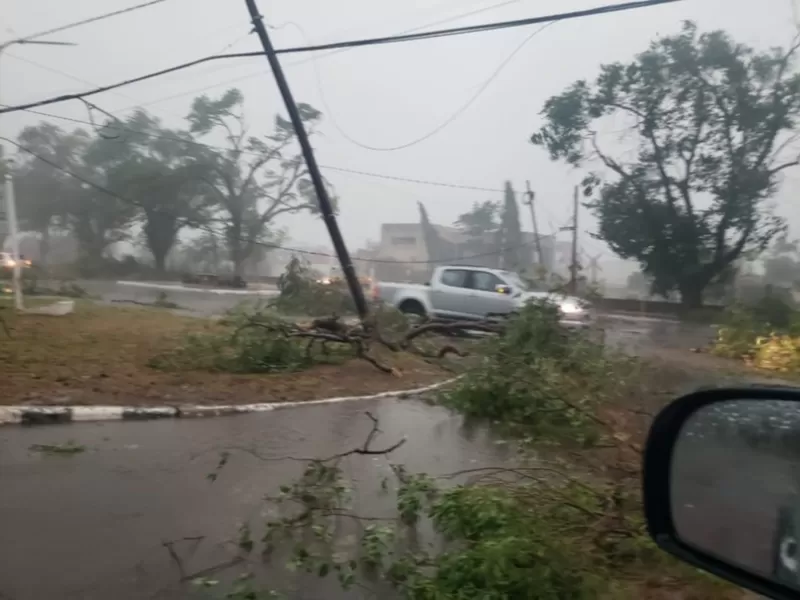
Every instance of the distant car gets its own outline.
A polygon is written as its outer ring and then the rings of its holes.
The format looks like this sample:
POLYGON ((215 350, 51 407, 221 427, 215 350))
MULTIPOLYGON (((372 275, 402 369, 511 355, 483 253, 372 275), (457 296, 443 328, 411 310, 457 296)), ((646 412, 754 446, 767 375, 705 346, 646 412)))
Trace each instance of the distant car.
POLYGON ((378 282, 373 289, 373 299, 384 302, 407 314, 422 318, 429 317, 462 320, 479 320, 496 316, 513 314, 530 301, 547 301, 559 308, 562 324, 577 327, 590 326, 593 322, 593 312, 590 304, 583 299, 551 292, 538 292, 530 290, 528 285, 517 273, 498 269, 454 265, 438 267, 434 270, 430 282, 424 285, 378 282))
MULTIPOLYGON (((345 280, 339 267, 332 267, 330 271, 329 275, 318 278, 317 282, 324 285, 335 285, 345 280)), ((369 287, 372 283, 372 278, 364 276, 359 277, 359 281, 363 287, 369 287)))
MULTIPOLYGON (((13 269, 17 265, 17 261, 12 253, 6 252, 0 252, 0 268, 7 269, 13 269)), ((19 262, 19 267, 32 267, 32 261, 24 257, 24 255, 20 255, 19 262)))

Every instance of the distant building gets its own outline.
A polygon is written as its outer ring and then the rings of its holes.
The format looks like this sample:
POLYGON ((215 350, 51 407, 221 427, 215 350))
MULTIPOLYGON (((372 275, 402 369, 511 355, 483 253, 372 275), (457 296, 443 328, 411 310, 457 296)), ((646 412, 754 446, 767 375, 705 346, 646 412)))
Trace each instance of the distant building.
MULTIPOLYGON (((414 281, 419 282, 427 280, 431 268, 439 264, 466 264, 496 268, 503 268, 501 254, 497 252, 495 239, 477 239, 466 235, 457 228, 437 225, 433 225, 442 243, 444 256, 437 257, 436 263, 432 263, 426 243, 422 225, 418 223, 384 223, 381 228, 381 236, 374 253, 376 258, 382 262, 375 263, 375 275, 378 279, 398 281, 414 281)), ((533 233, 523 232, 522 264, 519 268, 525 271, 527 266, 535 267, 536 239, 533 233)), ((549 270, 553 270, 555 257, 553 236, 540 236, 543 258, 542 263, 549 270)))

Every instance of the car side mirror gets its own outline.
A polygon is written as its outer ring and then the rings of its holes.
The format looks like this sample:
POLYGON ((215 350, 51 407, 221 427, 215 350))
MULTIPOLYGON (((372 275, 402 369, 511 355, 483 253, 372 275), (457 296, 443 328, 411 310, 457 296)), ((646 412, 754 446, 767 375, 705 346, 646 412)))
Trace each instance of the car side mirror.
POLYGON ((754 387, 748 388, 703 390, 677 399, 659 413, 652 424, 645 449, 643 470, 645 514, 650 535, 659 547, 683 561, 769 598, 798 599, 800 593, 800 387, 754 387))
POLYGON ((502 284, 498 284, 500 285, 495 286, 495 291, 498 293, 502 294, 511 295, 513 292, 511 286, 506 285, 502 284))

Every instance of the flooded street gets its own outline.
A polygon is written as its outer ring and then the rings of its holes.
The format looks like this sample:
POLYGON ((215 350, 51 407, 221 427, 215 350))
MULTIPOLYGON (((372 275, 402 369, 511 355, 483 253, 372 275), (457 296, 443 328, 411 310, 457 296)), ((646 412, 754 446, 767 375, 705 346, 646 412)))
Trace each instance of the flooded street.
MULTIPOLYGON (((388 509, 379 488, 383 476, 391 476, 390 462, 435 475, 485 465, 507 464, 514 454, 509 445, 491 440, 484 431, 465 429, 460 418, 420 401, 384 401, 345 403, 275 411, 270 413, 200 420, 82 424, 37 428, 5 428, 0 431, 0 478, 3 483, 0 512, 0 598, 15 600, 61 599, 66 600, 119 600, 208 598, 179 580, 230 559, 239 524, 258 515, 265 508, 261 498, 293 480, 305 463, 289 458, 323 458, 362 445, 372 426, 365 410, 378 417, 382 433, 374 440, 374 448, 387 447, 404 437, 408 441, 389 457, 353 456, 342 462, 343 473, 355 483, 354 502, 360 513, 374 515, 388 509), (87 451, 69 457, 31 451, 33 445, 57 445, 71 441, 85 446, 87 451), (214 484, 207 479, 226 449, 232 457, 214 484), (170 555, 165 543, 181 555, 181 568, 170 555)), ((300 577, 290 580, 296 598, 337 598, 334 581, 300 577)))

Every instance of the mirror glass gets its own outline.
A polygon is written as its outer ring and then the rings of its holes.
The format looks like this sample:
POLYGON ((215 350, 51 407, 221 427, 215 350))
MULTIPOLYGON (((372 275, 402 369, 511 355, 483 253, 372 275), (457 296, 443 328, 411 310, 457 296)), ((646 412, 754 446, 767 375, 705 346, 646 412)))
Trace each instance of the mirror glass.
POLYGON ((700 409, 684 424, 674 449, 670 477, 671 510, 677 534, 682 541, 725 562, 800 590, 800 554, 797 549, 800 538, 800 403, 790 401, 741 399, 713 404, 700 409))

